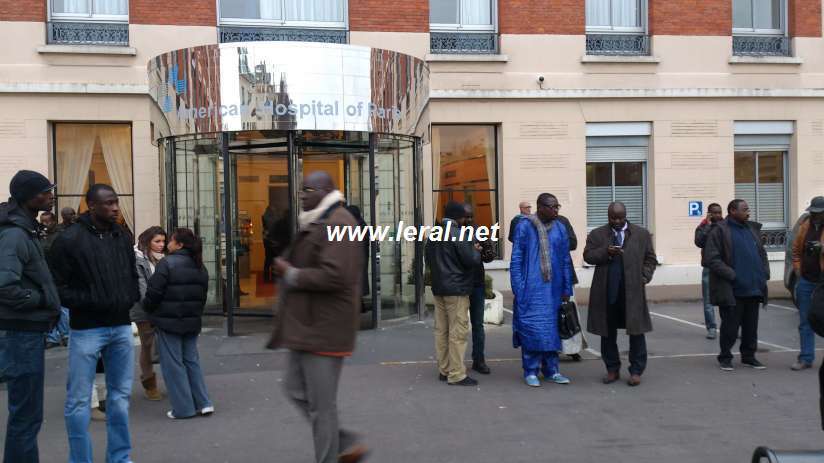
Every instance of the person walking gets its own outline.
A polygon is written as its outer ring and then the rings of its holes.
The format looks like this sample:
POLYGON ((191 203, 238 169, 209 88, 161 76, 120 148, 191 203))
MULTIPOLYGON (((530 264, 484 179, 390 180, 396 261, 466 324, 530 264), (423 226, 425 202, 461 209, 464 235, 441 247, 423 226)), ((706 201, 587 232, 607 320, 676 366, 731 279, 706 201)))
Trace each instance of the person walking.
POLYGON ((537 197, 536 215, 530 216, 517 225, 510 267, 511 286, 516 297, 513 321, 513 346, 522 350, 522 364, 526 385, 539 388, 538 372, 542 373, 545 380, 560 384, 569 384, 570 380, 560 373, 558 353, 562 347, 558 326, 558 312, 562 302, 569 301, 573 288, 572 267, 567 230, 557 219, 561 205, 553 194, 543 193, 537 197))
POLYGON ((151 226, 139 235, 138 242, 134 248, 136 267, 138 278, 138 284, 141 300, 135 303, 130 312, 130 320, 136 324, 141 345, 139 353, 140 380, 144 390, 144 394, 147 399, 153 401, 158 401, 162 399, 162 395, 157 385, 157 379, 153 365, 153 354, 156 347, 154 326, 151 321, 143 306, 142 300, 145 296, 149 280, 163 256, 166 248, 166 233, 160 226, 151 226))
MULTIPOLYGON (((714 307, 710 300, 709 280, 710 270, 706 267, 702 267, 702 296, 704 308, 704 314, 705 326, 707 330, 706 339, 717 339, 717 327, 714 307)), ((695 231, 694 242, 698 248, 703 249, 710 232, 717 223, 723 219, 723 213, 720 205, 716 203, 712 203, 708 207, 707 217, 701 221, 695 231)))
POLYGON ((36 219, 39 212, 51 210, 54 201, 53 190, 55 186, 42 174, 22 169, 14 175, 9 186, 11 197, 7 202, 0 204, 0 381, 7 382, 8 415, 6 425, 3 459, 4 463, 38 463, 39 455, 37 437, 43 421, 45 342, 46 334, 58 319, 60 303, 56 287, 46 262, 36 219))
POLYGON ((167 417, 171 419, 189 418, 198 415, 211 415, 215 410, 209 397, 199 359, 197 341, 202 325, 202 318, 208 290, 208 273, 202 262, 202 241, 188 228, 178 228, 172 234, 168 244, 169 255, 160 260, 148 282, 143 304, 156 333, 161 369, 172 409, 167 412, 167 417))
POLYGON ((815 358, 815 334, 811 327, 808 318, 811 307, 813 290, 824 281, 824 252, 821 247, 824 242, 824 197, 819 196, 812 199, 807 211, 808 215, 801 223, 798 231, 792 243, 792 266, 797 278, 795 289, 795 299, 799 312, 800 324, 799 322, 800 353, 796 362, 791 366, 792 370, 798 371, 811 368, 815 358))
POLYGON ((617 344, 617 330, 623 328, 629 336, 630 386, 641 385, 641 377, 646 368, 647 356, 645 333, 652 331, 652 325, 644 287, 652 280, 657 261, 650 233, 644 228, 626 221, 626 206, 620 202, 612 202, 608 208, 608 223, 589 232, 584 251, 584 261, 596 266, 591 287, 588 316, 588 331, 601 337, 601 354, 607 370, 603 383, 609 384, 619 380, 621 364, 617 344))
POLYGON ((64 230, 54 242, 50 256, 50 265, 63 305, 69 308, 71 333, 69 347, 67 394, 64 413, 69 443, 69 463, 92 462, 92 444, 89 432, 90 402, 98 355, 102 357, 105 372, 107 431, 108 440, 106 461, 112 463, 130 462, 131 445, 128 418, 134 363, 133 337, 129 311, 139 298, 138 279, 131 234, 117 223, 120 213, 118 196, 111 186, 103 184, 93 184, 84 197, 90 210, 80 215, 78 222, 64 230))
MULTIPOLYGON (((476 243, 481 247, 481 262, 473 271, 473 285, 470 297, 469 315, 472 332, 472 369, 482 374, 490 374, 491 370, 485 362, 485 344, 484 315, 486 295, 486 285, 484 263, 491 262, 497 256, 491 241, 487 240, 480 241, 475 239, 476 243)), ((474 227, 474 212, 472 206, 464 203, 465 213, 464 222, 466 226, 474 227)))
POLYGON ((443 229, 450 232, 444 232, 443 240, 433 240, 431 235, 425 246, 425 259, 431 270, 432 289, 435 305, 435 324, 434 329, 436 357, 440 381, 447 381, 449 385, 472 386, 479 384, 476 380, 467 376, 464 358, 467 345, 468 325, 468 314, 475 270, 481 263, 481 247, 466 236, 461 237, 460 229, 465 223, 465 210, 463 205, 450 200, 445 207, 445 217, 442 222, 443 229))
MULTIPOLYGON (((66 346, 68 342, 69 330, 69 314, 67 308, 60 306, 60 315, 57 323, 46 336, 46 349, 49 349, 61 346, 66 346)), ((47 257, 54 240, 63 229, 59 227, 56 216, 50 211, 45 211, 40 216, 39 220, 43 230, 43 238, 42 240, 44 253, 47 257)))
POLYGON ((344 359, 353 353, 359 322, 363 255, 361 242, 348 238, 334 242, 327 238, 327 227, 354 227, 356 221, 341 203, 343 196, 327 173, 320 171, 308 175, 304 180, 301 197, 303 211, 298 217, 299 231, 290 248, 274 261, 274 271, 279 278, 281 291, 275 313, 273 331, 268 347, 274 349, 283 347, 289 350, 285 388, 286 396, 311 423, 316 463, 355 463, 362 460, 369 451, 356 434, 339 426, 337 403, 338 386, 344 359))
POLYGON ((724 220, 719 222, 709 235, 702 253, 702 265, 710 269, 710 296, 712 304, 718 305, 721 318, 720 353, 717 358, 722 371, 733 371, 731 348, 735 345, 740 327, 741 335, 740 350, 742 364, 757 369, 766 369, 764 365, 756 359, 759 304, 767 301, 767 283, 770 273, 769 264, 766 251, 760 237, 761 224, 749 221, 750 211, 746 200, 734 199, 727 206, 728 217, 724 220))

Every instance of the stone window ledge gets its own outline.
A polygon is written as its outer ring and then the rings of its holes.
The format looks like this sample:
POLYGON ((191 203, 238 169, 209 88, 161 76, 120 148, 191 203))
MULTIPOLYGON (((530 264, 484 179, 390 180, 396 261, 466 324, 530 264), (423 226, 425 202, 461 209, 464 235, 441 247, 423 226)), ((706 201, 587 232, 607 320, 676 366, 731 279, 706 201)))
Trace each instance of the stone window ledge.
POLYGON ((96 45, 60 45, 52 44, 38 47, 37 52, 41 54, 78 54, 101 55, 113 55, 136 56, 137 52, 136 48, 132 47, 96 45))
POLYGON ((502 54, 433 54, 432 53, 425 55, 425 61, 430 62, 508 62, 509 58, 508 55, 502 54))
POLYGON ((803 59, 799 57, 771 56, 731 56, 729 60, 729 64, 756 64, 799 65, 803 64, 803 59))
POLYGON ((662 60, 656 56, 625 56, 617 55, 619 56, 605 55, 585 55, 581 57, 581 63, 608 63, 631 64, 657 64, 662 60))

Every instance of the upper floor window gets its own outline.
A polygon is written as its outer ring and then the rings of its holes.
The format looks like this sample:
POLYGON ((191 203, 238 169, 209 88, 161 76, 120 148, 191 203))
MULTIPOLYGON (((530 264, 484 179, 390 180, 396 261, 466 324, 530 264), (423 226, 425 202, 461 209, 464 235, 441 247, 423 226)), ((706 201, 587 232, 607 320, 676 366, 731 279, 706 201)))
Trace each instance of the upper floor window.
POLYGON ((488 0, 430 0, 430 25, 432 30, 455 30, 478 31, 495 31, 495 2, 488 0))
POLYGON ((47 24, 47 43, 51 44, 74 45, 92 45, 125 46, 129 45, 128 23, 129 15, 128 0, 50 0, 49 5, 49 20, 47 24))
POLYGON ((51 5, 51 18, 55 20, 72 20, 85 21, 89 20, 112 21, 128 21, 128 4, 127 0, 52 0, 51 5))
POLYGON ((784 8, 785 0, 733 0, 733 28, 735 33, 747 33, 780 34, 784 34, 785 13, 784 8))
POLYGON ((645 24, 645 4, 644 0, 586 0, 586 21, 587 31, 618 32, 644 32, 645 24))
POLYGON ((346 28, 346 0, 220 0, 220 20, 222 24, 249 25, 261 25, 346 28))

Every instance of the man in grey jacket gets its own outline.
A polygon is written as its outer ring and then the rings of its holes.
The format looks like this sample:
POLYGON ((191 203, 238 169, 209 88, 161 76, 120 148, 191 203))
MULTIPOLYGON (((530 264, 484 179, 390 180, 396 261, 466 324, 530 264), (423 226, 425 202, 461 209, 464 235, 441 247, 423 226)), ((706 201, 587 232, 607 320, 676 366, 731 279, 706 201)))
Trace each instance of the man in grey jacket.
POLYGON ((8 418, 5 436, 4 462, 12 463, 35 463, 39 461, 37 438, 43 419, 44 365, 45 337, 58 318, 60 305, 57 290, 46 262, 36 219, 39 212, 53 208, 53 184, 44 176, 36 172, 21 170, 13 177, 10 184, 11 199, 0 205, 0 378, 8 383, 8 418))

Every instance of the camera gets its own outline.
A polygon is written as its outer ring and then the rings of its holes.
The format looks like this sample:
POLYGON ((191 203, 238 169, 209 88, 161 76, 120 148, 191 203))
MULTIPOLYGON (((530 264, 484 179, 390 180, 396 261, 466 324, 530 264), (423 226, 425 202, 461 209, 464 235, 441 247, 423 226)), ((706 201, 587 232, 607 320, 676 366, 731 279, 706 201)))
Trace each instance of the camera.
POLYGON ((806 241, 804 248, 806 256, 819 256, 822 252, 822 243, 819 241, 806 241))

